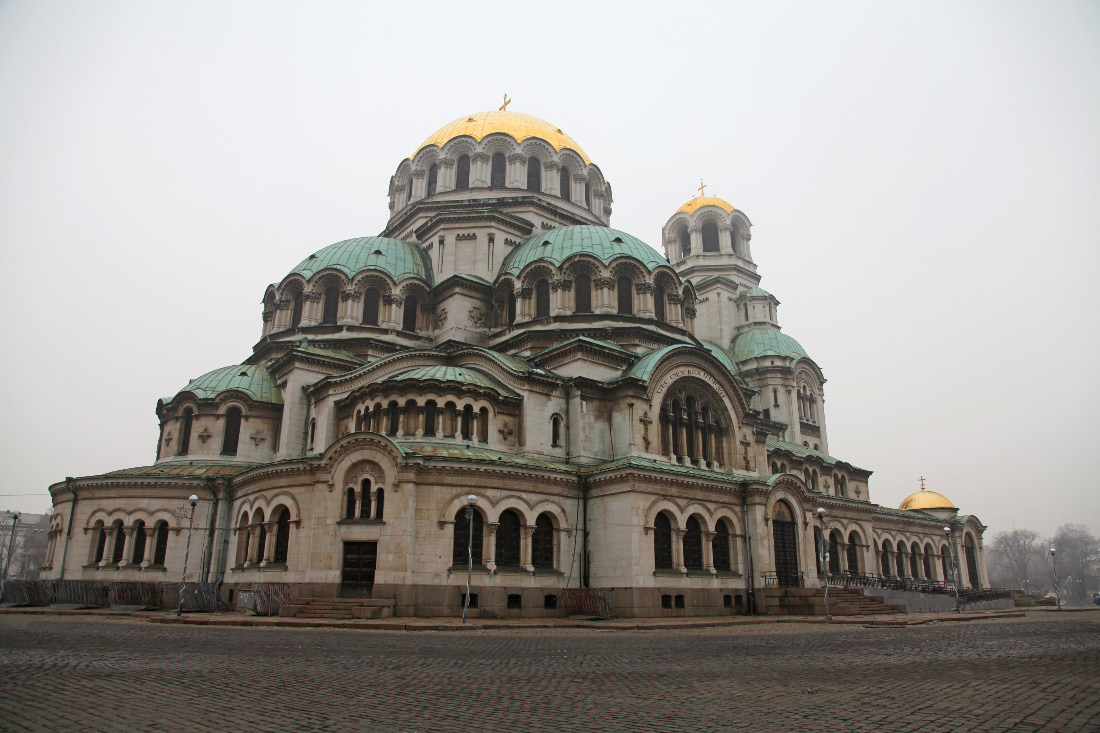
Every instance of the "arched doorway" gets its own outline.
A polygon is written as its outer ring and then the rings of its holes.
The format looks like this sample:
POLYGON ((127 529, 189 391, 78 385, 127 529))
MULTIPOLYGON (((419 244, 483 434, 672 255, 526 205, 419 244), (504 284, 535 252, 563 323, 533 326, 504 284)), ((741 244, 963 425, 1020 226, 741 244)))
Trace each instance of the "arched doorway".
POLYGON ((802 587, 802 581, 799 569, 797 539, 793 512, 785 502, 779 501, 775 505, 772 511, 772 527, 777 583, 779 587, 802 587))

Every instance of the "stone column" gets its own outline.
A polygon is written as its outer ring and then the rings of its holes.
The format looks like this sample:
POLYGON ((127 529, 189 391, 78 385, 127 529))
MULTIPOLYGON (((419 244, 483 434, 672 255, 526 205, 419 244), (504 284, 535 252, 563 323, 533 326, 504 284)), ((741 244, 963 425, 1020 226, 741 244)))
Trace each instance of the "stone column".
POLYGON ((249 525, 247 529, 248 533, 247 550, 247 559, 244 566, 248 567, 257 565, 262 558, 260 556, 260 548, 258 548, 259 530, 259 524, 255 525, 249 525))
POLYGON ((729 225, 725 225, 719 228, 719 249, 721 253, 730 254, 734 254, 734 249, 732 239, 732 229, 729 225))
POLYGON ((153 564, 156 542, 156 528, 155 527, 146 527, 144 531, 146 536, 144 557, 140 567, 144 568, 153 564))
POLYGON ((689 228, 690 238, 690 255, 696 255, 702 253, 702 245, 701 230, 700 226, 696 224, 692 224, 689 228))
POLYGON ((672 528, 672 541, 673 567, 678 569, 682 573, 686 573, 688 569, 684 566, 683 555, 683 538, 686 530, 676 528, 672 528))
POLYGON ((610 277, 599 277, 594 279, 593 283, 597 297, 597 303, 594 308, 595 314, 611 314, 615 312, 615 307, 612 303, 611 298, 611 293, 616 284, 615 279, 610 277))
POLYGON ((668 293, 666 297, 668 304, 666 312, 666 317, 669 324, 676 327, 683 328, 683 297, 681 293, 668 293))
POLYGON ((524 287, 516 291, 517 309, 515 324, 519 324, 532 320, 532 314, 533 288, 529 287, 524 287))
POLYGON ((533 559, 533 546, 532 537, 536 527, 532 526, 525 526, 521 528, 521 563, 524 569, 528 572, 534 572, 533 559))
POLYGON ((361 293, 353 289, 348 288, 341 291, 341 311, 337 321, 339 325, 356 325, 362 322, 362 314, 359 306, 362 297, 361 293))
POLYGON ((561 164, 556 161, 547 161, 543 166, 543 190, 547 195, 560 196, 560 170, 561 164))
POLYGON ((106 538, 104 545, 104 551, 103 556, 98 565, 101 568, 108 566, 111 562, 114 547, 116 530, 114 526, 104 526, 102 530, 106 538))
POLYGON ((382 298, 382 302, 383 306, 380 315, 380 326, 387 329, 396 330, 399 328, 402 315, 401 311, 404 299, 399 295, 392 293, 387 293, 382 298))
POLYGON ((303 314, 300 326, 313 326, 319 324, 322 316, 321 311, 323 307, 322 301, 324 297, 322 293, 310 290, 303 293, 303 314))
POLYGON ((454 190, 456 174, 455 168, 456 162, 454 159, 445 158, 438 160, 438 165, 437 192, 441 193, 454 190))
POLYGON ((496 571, 495 555, 496 553, 496 531, 499 523, 487 523, 485 526, 486 531, 488 548, 488 553, 483 555, 483 560, 486 567, 491 573, 496 571))
POLYGON ((716 533, 709 531, 704 531, 702 534, 702 549, 704 570, 716 575, 713 553, 713 540, 716 533))
POLYGON ((276 540, 277 522, 264 522, 263 525, 266 531, 265 541, 263 551, 263 559, 260 565, 264 566, 272 562, 275 540, 276 540))
POLYGON ((514 152, 507 156, 506 172, 505 183, 507 188, 526 188, 526 165, 527 157, 520 153, 514 152))
POLYGON ((125 538, 124 547, 121 559, 118 564, 118 567, 121 568, 130 563, 130 556, 133 550, 133 540, 135 528, 132 526, 122 528, 125 538))
POLYGON ((654 303, 653 290, 653 284, 650 282, 642 281, 635 283, 635 289, 638 296, 638 306, 637 315, 642 317, 653 318, 654 314, 653 301, 654 303))
POLYGON ((271 332, 276 332, 289 328, 292 305, 292 300, 288 298, 279 298, 275 303, 275 310, 273 320, 273 324, 271 328, 271 332))
POLYGON ((471 188, 480 187, 487 187, 489 184, 489 178, 491 157, 488 153, 482 152, 475 152, 471 157, 470 184, 471 188))

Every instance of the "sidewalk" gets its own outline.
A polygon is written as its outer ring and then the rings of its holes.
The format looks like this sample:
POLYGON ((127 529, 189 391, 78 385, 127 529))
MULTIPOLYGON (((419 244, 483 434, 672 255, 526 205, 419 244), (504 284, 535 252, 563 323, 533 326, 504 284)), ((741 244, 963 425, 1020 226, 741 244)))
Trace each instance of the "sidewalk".
MULTIPOLYGON (((889 616, 846 616, 829 619, 819 616, 742 616, 591 620, 562 618, 542 619, 492 619, 470 618, 466 624, 455 618, 392 618, 380 620, 331 620, 252 616, 236 612, 210 613, 189 613, 179 616, 170 611, 131 611, 108 609, 66 610, 36 607, 0 609, 0 616, 11 614, 50 615, 79 615, 97 617, 129 617, 153 623, 229 627, 298 628, 328 628, 372 630, 420 631, 522 630, 527 629, 591 629, 624 631, 643 630, 669 630, 715 628, 770 624, 787 624, 854 625, 868 627, 889 627, 910 626, 938 622, 953 622, 1022 617, 1034 613, 1059 613, 1054 609, 1027 609, 955 613, 900 614, 889 616)), ((1096 611, 1100 609, 1063 609, 1062 613, 1096 611)))

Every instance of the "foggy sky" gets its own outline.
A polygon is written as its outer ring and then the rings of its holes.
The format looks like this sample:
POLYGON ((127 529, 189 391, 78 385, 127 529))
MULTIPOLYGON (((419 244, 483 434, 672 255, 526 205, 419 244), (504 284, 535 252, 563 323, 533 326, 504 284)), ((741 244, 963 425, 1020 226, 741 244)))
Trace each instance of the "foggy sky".
POLYGON ((6 334, 0 392, 0 508, 45 512, 49 483, 153 462, 158 433, 154 405, 210 369, 244 361, 261 335, 261 296, 307 254, 344 238, 377 234, 386 222, 388 178, 431 132, 460 115, 496 108, 507 91, 511 109, 548 119, 576 139, 611 181, 615 198, 611 224, 659 248, 661 226, 701 183, 745 212, 753 222, 752 251, 766 288, 780 298, 779 322, 823 368, 830 453, 872 471, 871 500, 893 507, 919 486, 919 477, 996 531, 1017 526, 1048 533, 1070 520, 1100 530, 1100 499, 1089 447, 1100 404, 1096 383, 1100 196, 1100 6, 1096 2, 647 4, 253 3, 52 2, 5 0, 0 2, 0 237, 6 334))

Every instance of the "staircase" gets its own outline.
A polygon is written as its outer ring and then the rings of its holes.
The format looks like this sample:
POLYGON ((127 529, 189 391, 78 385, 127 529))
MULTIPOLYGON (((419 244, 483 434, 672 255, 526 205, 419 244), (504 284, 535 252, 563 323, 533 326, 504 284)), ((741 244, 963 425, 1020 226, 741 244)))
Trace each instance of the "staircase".
MULTIPOLYGON (((768 588, 764 590, 765 605, 765 613, 769 615, 825 616, 825 588, 768 588)), ((829 613, 834 616, 877 615, 905 613, 905 606, 898 604, 885 604, 882 597, 874 596, 866 596, 857 590, 830 587, 828 595, 829 605, 829 613)))
POLYGON ((282 617, 292 617, 302 619, 329 620, 350 620, 392 618, 395 603, 394 599, 347 599, 346 598, 306 598, 296 599, 295 605, 282 605, 278 613, 282 617))

